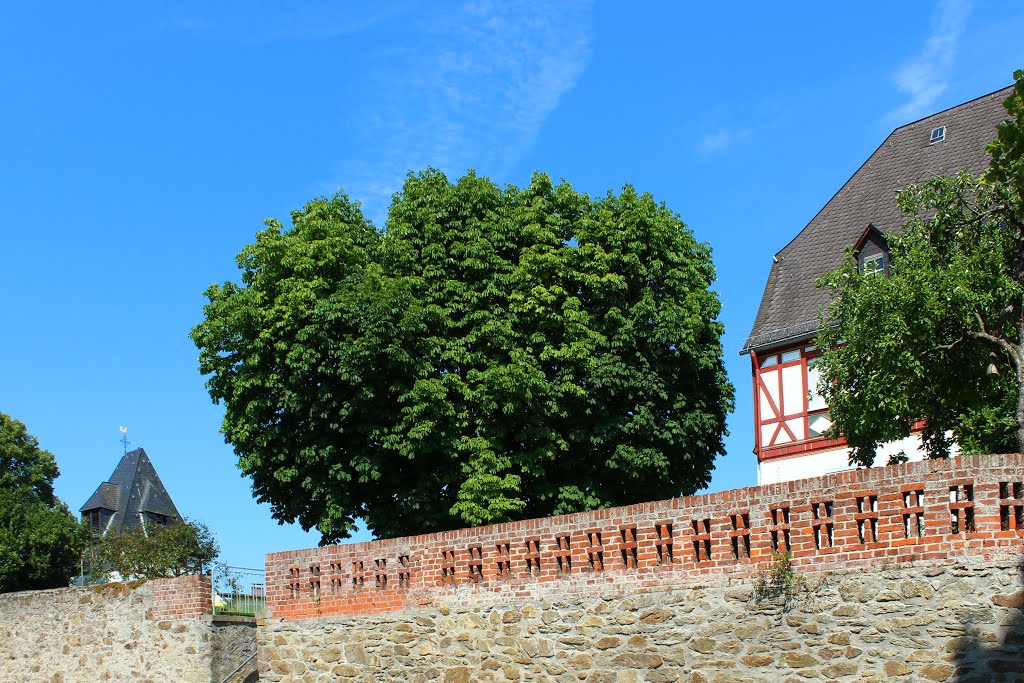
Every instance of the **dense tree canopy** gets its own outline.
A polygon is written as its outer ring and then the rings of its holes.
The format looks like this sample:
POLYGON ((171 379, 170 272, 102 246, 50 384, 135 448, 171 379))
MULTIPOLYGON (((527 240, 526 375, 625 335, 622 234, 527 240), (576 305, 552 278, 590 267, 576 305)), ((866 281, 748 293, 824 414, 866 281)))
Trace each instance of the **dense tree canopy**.
POLYGON ((204 523, 188 521, 178 521, 169 525, 150 524, 145 527, 136 527, 120 534, 109 534, 101 539, 88 552, 89 571, 93 580, 106 581, 111 572, 115 572, 123 579, 148 579, 204 573, 204 569, 209 569, 219 554, 219 547, 208 527, 204 523))
POLYGON ((39 447, 38 440, 27 432, 24 424, 0 412, 0 592, 53 588, 69 585, 71 577, 77 572, 82 551, 87 541, 87 532, 71 513, 65 504, 54 496, 53 483, 59 472, 53 455, 39 447))
POLYGON ((901 232, 888 235, 891 263, 890 277, 860 274, 853 259, 820 283, 833 289, 833 300, 824 316, 818 343, 823 351, 820 389, 828 401, 834 434, 842 433, 852 448, 851 461, 870 466, 878 444, 908 435, 918 420, 924 420, 924 442, 931 456, 947 456, 951 444, 947 432, 968 452, 1024 451, 1024 250, 1024 74, 1017 72, 1015 89, 1005 103, 1010 119, 998 127, 996 140, 988 146, 992 163, 979 180, 965 173, 930 180, 899 193, 898 200, 908 219, 901 232))
POLYGON ((597 200, 537 173, 527 188, 501 187, 471 173, 453 183, 436 170, 410 175, 391 206, 385 231, 377 231, 344 194, 314 200, 292 215, 292 229, 272 221, 238 257, 242 282, 210 286, 204 320, 192 330, 212 398, 226 406, 223 430, 259 500, 270 502, 277 519, 320 529, 325 543, 348 536, 358 517, 384 537, 608 506, 693 492, 708 483, 715 457, 723 452, 726 413, 732 408, 732 391, 721 361, 719 301, 709 287, 715 277, 708 245, 697 242, 675 213, 629 187, 597 200))

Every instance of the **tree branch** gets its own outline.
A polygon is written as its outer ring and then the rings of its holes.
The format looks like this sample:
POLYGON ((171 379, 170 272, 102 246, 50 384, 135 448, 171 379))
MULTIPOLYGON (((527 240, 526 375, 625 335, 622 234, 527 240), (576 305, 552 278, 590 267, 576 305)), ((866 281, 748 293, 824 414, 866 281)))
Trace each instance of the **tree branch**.
POLYGON ((919 354, 919 358, 934 352, 941 351, 950 351, 969 337, 965 334, 953 342, 945 345, 938 345, 924 351, 919 354))
POLYGON ((983 332, 968 331, 967 336, 971 338, 983 340, 988 342, 1004 350, 1012 359, 1016 359, 1016 352, 1015 345, 1005 339, 983 332))
POLYGON ((976 215, 966 223, 969 225, 976 223, 988 216, 994 214, 1004 211, 1008 207, 1004 204, 1000 204, 992 208, 982 212, 980 212, 968 206, 968 208, 976 215))
POLYGON ((1007 339, 991 334, 987 331, 983 320, 980 314, 975 309, 974 314, 980 328, 981 332, 968 331, 967 336, 989 342, 990 343, 1005 351, 1018 372, 1020 371, 1020 364, 1019 345, 1014 344, 1007 339))
POLYGON ((1018 346, 1003 338, 989 333, 980 314, 974 310, 974 316, 980 328, 980 332, 969 330, 963 335, 949 344, 937 345, 925 350, 919 354, 919 358, 938 351, 949 351, 968 339, 975 339, 987 342, 1006 352, 1007 356, 1011 359, 1015 367, 1019 364, 1018 346))

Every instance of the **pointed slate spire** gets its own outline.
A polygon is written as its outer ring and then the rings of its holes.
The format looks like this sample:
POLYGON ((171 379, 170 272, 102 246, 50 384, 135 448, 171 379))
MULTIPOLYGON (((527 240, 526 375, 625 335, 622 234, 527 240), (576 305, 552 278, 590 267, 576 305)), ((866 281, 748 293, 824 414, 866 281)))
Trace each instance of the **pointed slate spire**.
POLYGON ((147 524, 180 521, 181 516, 161 481, 152 463, 142 447, 124 454, 108 481, 101 483, 96 491, 80 509, 83 519, 88 519, 97 535, 117 534, 147 524))

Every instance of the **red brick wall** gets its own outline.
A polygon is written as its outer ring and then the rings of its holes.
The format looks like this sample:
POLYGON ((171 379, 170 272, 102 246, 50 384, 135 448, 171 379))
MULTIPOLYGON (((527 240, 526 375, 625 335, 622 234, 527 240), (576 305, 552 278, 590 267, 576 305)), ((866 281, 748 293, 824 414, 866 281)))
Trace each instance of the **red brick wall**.
POLYGON ((159 621, 196 619, 212 612, 212 586, 210 576, 192 575, 172 578, 158 579, 152 581, 152 604, 147 613, 148 618, 159 621))
POLYGON ((610 589, 625 591, 734 576, 743 578, 764 571, 776 550, 790 549, 797 570, 851 569, 886 562, 936 562, 963 555, 1024 553, 1024 455, 993 455, 918 462, 589 512, 410 537, 267 554, 267 602, 273 616, 289 620, 336 615, 381 613, 428 605, 438 600, 536 596, 553 588, 565 593, 610 589))

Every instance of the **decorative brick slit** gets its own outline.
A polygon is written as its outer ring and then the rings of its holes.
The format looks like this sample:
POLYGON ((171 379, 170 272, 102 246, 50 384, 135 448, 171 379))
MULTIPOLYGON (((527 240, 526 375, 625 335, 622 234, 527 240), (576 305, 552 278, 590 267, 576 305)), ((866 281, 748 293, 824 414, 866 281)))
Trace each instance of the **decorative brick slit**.
POLYGON ((965 483, 949 486, 949 493, 950 533, 954 534, 975 532, 974 488, 972 483, 965 483))
POLYGON ((657 561, 659 565, 671 565, 674 563, 673 542, 673 527, 671 523, 666 522, 655 525, 657 561))
POLYGON ((788 552, 791 548, 790 506, 780 506, 769 509, 770 532, 773 552, 780 553, 788 552))
POLYGON ((455 551, 451 549, 442 550, 441 567, 441 585, 454 585, 456 580, 456 566, 455 551))
POLYGON ((570 535, 556 536, 556 556, 557 570, 559 574, 567 574, 571 573, 571 560, 570 539, 570 535))
POLYGON ((496 569, 497 576, 503 580, 511 579, 510 543, 498 543, 495 547, 497 556, 496 569))
POLYGON ((330 563, 329 566, 330 576, 330 593, 333 595, 337 595, 342 592, 343 584, 342 574, 343 572, 341 563, 330 563))
POLYGON ((733 559, 739 560, 744 559, 749 559, 750 555, 750 526, 748 513, 740 513, 729 516, 732 527, 730 535, 733 559))
POLYGON ((468 573, 468 583, 481 583, 483 579, 483 557, 482 546, 470 546, 468 549, 469 560, 467 565, 468 573))
POLYGON ((403 589, 411 586, 411 579, 410 556, 406 555, 400 555, 398 558, 398 586, 403 589))
POLYGON ((868 492, 856 496, 857 511, 855 515, 858 531, 858 539, 861 544, 878 543, 878 492, 868 492))
POLYGON ((636 531, 636 527, 625 527, 620 530, 620 550, 622 565, 623 569, 636 569, 638 565, 638 552, 636 531))
POLYGON ((308 589, 310 598, 315 600, 320 598, 321 578, 320 564, 311 564, 309 567, 308 589))
POLYGON ((698 564, 703 562, 710 561, 711 553, 710 519, 691 520, 692 532, 692 539, 694 555, 694 562, 698 564))
POLYGON ((541 561, 540 544, 540 539, 530 539, 525 542, 526 549, 525 562, 527 573, 529 576, 539 577, 541 569, 540 565, 541 561))
POLYGON ((604 570, 604 551, 602 533, 595 530, 587 532, 588 547, 587 551, 588 557, 588 569, 591 571, 599 572, 604 570))
POLYGON ((902 486, 903 506, 902 515, 904 532, 907 539, 924 537, 925 533, 924 508, 924 489, 923 485, 902 486))
POLYGON ((1000 510, 1000 531, 1011 531, 1024 532, 1024 482, 1000 482, 999 486, 1000 510))
POLYGON ((375 566, 374 568, 375 588, 378 590, 386 590, 387 586, 387 562, 386 558, 374 559, 375 566))
POLYGON ((288 586, 290 595, 293 600, 300 598, 302 589, 301 580, 301 570, 297 567, 293 567, 289 569, 288 578, 288 586))
POLYGON ((353 590, 358 591, 362 590, 364 586, 364 565, 363 561, 352 561, 352 570, 351 581, 353 590))
POLYGON ((832 548, 834 544, 834 530, 833 501, 821 501, 811 503, 812 517, 812 529, 815 542, 815 546, 817 550, 832 548))

